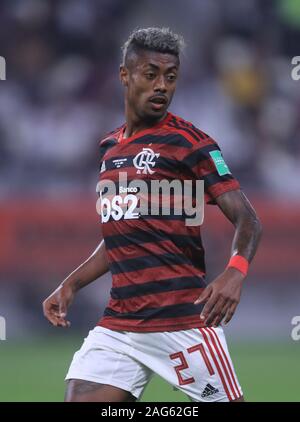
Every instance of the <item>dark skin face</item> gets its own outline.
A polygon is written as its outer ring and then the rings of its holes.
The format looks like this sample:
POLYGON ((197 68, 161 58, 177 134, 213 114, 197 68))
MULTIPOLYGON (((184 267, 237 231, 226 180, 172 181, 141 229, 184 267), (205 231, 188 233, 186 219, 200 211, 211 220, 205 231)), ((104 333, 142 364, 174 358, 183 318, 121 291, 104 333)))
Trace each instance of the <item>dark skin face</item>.
POLYGON ((125 137, 131 136, 139 131, 152 126, 160 121, 165 117, 175 91, 179 68, 179 61, 177 57, 171 54, 160 53, 142 50, 140 52, 131 54, 125 66, 120 66, 120 79, 125 89, 125 104, 126 126, 125 137))

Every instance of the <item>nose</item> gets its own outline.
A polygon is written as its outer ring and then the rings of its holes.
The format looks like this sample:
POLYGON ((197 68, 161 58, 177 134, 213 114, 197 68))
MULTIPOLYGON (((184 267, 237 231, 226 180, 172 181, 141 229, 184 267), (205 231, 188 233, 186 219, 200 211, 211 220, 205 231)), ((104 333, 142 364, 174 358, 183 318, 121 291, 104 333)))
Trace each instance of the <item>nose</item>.
POLYGON ((155 92, 160 92, 165 93, 167 91, 165 81, 165 79, 163 75, 162 75, 156 79, 154 89, 155 92))

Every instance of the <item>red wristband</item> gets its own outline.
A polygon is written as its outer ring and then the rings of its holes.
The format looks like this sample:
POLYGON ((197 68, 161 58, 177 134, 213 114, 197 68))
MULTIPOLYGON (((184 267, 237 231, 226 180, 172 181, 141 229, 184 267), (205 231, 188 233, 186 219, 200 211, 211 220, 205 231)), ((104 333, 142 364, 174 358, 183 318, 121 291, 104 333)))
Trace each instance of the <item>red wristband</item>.
POLYGON ((231 267, 235 268, 241 272, 244 276, 246 276, 248 272, 249 264, 247 260, 247 259, 242 256, 238 255, 234 255, 236 256, 232 256, 227 266, 227 268, 231 267))

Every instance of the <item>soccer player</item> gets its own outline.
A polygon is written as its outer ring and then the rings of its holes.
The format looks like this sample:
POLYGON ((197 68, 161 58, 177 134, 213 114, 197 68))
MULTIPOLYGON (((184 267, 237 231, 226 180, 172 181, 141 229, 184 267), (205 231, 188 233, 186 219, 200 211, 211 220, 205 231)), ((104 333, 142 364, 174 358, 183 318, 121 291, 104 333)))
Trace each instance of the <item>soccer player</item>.
POLYGON ((103 200, 101 206, 103 239, 93 254, 61 283, 58 288, 43 302, 44 315, 55 326, 68 327, 67 310, 79 290, 107 272, 112 274, 111 298, 99 323, 88 335, 79 351, 75 354, 67 375, 66 401, 128 402, 138 399, 154 373, 182 391, 193 401, 243 401, 243 394, 234 371, 221 324, 230 322, 240 299, 242 286, 248 270, 248 266, 255 254, 261 234, 261 226, 255 212, 223 159, 219 146, 214 140, 192 124, 168 111, 177 83, 183 39, 166 28, 149 28, 133 31, 123 48, 123 61, 120 67, 120 78, 125 94, 125 124, 100 141, 100 182, 108 179, 121 189, 114 197, 104 197, 104 190, 100 192, 103 200), (136 180, 145 182, 148 187, 152 181, 203 180, 206 202, 217 205, 233 225, 235 230, 229 263, 221 274, 206 287, 205 280, 204 250, 201 240, 199 226, 187 225, 184 214, 157 215, 135 212, 138 202, 138 189, 120 188, 119 175, 125 172, 129 181, 136 180))

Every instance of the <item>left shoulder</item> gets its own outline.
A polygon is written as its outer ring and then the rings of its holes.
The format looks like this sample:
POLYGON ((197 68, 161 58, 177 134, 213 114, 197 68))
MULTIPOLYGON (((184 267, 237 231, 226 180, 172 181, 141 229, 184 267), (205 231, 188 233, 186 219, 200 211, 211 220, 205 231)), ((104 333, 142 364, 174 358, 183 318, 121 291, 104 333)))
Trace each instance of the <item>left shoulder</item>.
POLYGON ((216 144, 216 142, 206 133, 197 127, 192 123, 174 114, 171 114, 170 118, 167 123, 167 127, 183 137, 192 145, 190 146, 196 145, 202 147, 207 145, 216 144))

